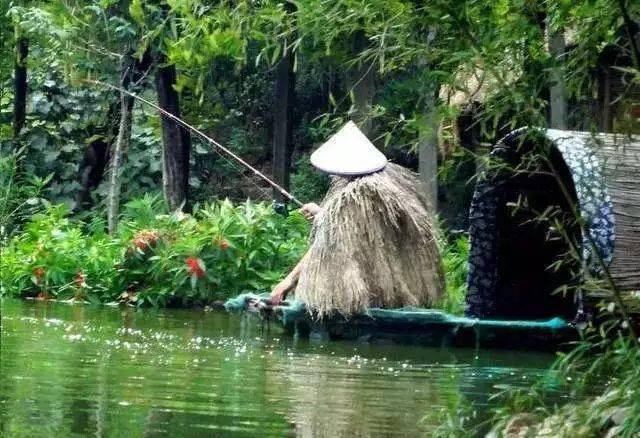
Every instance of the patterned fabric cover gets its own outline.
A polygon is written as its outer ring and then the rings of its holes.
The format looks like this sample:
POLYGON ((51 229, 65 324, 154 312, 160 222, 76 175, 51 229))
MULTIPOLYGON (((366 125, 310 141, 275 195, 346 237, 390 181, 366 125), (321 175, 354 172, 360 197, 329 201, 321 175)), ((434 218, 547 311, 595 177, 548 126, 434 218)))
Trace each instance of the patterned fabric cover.
MULTIPOLYGON (((599 275, 602 267, 599 258, 607 265, 611 262, 614 250, 615 238, 615 226, 611 199, 607 191, 602 173, 602 165, 594 152, 598 146, 594 139, 577 138, 564 131, 550 129, 541 131, 559 150, 572 176, 584 225, 582 240, 582 257, 584 265, 595 275, 599 275)), ((470 222, 471 250, 469 260, 469 270, 466 315, 474 317, 491 317, 495 304, 495 291, 498 278, 497 211, 504 202, 504 186, 506 179, 503 174, 491 179, 481 179, 476 186, 470 209, 470 222)), ((517 138, 530 128, 522 128, 509 134, 497 143, 490 155, 501 158, 511 162, 517 159, 513 146, 517 138)))
POLYGON ((597 275, 601 267, 598 258, 591 252, 594 247, 600 257, 608 266, 612 259, 615 241, 615 226, 611 199, 606 188, 602 171, 602 164, 593 151, 598 147, 594 139, 585 140, 568 135, 565 131, 555 130, 546 130, 546 136, 553 141, 562 155, 572 175, 580 207, 580 211, 586 227, 583 237, 583 260, 597 275))

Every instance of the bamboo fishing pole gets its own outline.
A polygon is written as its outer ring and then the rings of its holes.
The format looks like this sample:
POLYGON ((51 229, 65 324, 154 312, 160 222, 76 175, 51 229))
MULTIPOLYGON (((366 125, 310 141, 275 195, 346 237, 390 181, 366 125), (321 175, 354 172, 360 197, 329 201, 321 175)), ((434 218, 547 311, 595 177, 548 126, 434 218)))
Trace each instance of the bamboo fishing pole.
POLYGON ((286 190, 233 152, 205 134, 200 130, 152 102, 136 94, 125 89, 111 84, 96 80, 91 80, 87 79, 85 82, 105 87, 118 92, 126 94, 138 100, 155 109, 165 116, 171 119, 183 127, 194 133, 232 158, 238 163, 252 171, 257 176, 267 183, 285 197, 300 207, 304 204, 286 190))

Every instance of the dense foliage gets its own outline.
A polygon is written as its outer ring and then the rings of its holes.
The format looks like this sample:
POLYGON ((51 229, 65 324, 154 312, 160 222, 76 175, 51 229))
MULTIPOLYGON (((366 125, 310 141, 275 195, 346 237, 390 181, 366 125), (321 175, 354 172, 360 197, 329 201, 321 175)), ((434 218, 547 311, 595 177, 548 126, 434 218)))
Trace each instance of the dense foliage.
MULTIPOLYGON (((608 46, 627 50, 619 9, 613 0, 590 2, 501 2, 465 1, 459 8, 438 0, 422 7, 411 2, 313 1, 296 3, 293 9, 276 2, 219 2, 214 6, 205 2, 83 1, 8 3, 2 17, 3 27, 16 29, 14 37, 29 41, 27 117, 19 140, 28 147, 24 167, 42 177, 54 172, 50 196, 76 206, 85 153, 100 139, 110 147, 116 138, 118 95, 82 81, 95 75, 110 83, 119 83, 125 57, 164 56, 177 70, 175 87, 181 94, 182 114, 255 164, 269 167, 274 117, 273 68, 285 53, 294 51, 296 101, 291 114, 295 158, 311 148, 344 119, 362 110, 357 104, 363 64, 373 75, 368 117, 373 120, 372 138, 400 161, 415 166, 416 150, 429 127, 425 118, 435 104, 442 118, 453 122, 441 124, 440 137, 456 145, 456 117, 467 110, 463 104, 483 104, 475 109, 473 129, 483 134, 477 140, 490 142, 505 132, 520 125, 546 125, 549 87, 555 83, 549 72, 559 67, 569 102, 574 103, 568 118, 588 129, 595 123, 586 116, 595 87, 594 73, 599 55, 608 46), (546 50, 545 25, 551 30, 570 29, 571 43, 559 60, 546 50), (433 103, 425 97, 441 90, 433 103), (365 44, 355 44, 358 36, 364 35, 365 44)), ((130 150, 124 163, 124 199, 140 195, 160 182, 160 124, 147 110, 135 104, 130 150)), ((221 159, 205 145, 195 142, 191 156, 190 195, 196 201, 211 195, 226 195, 236 198, 265 195, 240 177, 243 171, 221 159)), ((0 113, 3 124, 3 150, 8 151, 13 94, 8 74, 2 78, 0 113)), ((139 92, 152 94, 154 68, 145 64, 136 81, 139 92)), ((9 72, 13 39, 6 39, 3 72, 9 72)), ((304 168, 295 164, 293 186, 305 186, 304 168)), ((105 197, 106 187, 89 187, 97 201, 105 197)), ((449 158, 449 149, 442 149, 441 160, 449 158)))
POLYGON ((104 233, 104 221, 98 217, 87 223, 70 218, 64 205, 51 206, 33 217, 25 226, 24 232, 14 237, 3 251, 2 258, 3 268, 0 274, 2 293, 10 296, 88 300, 102 302, 121 301, 143 305, 205 305, 246 291, 267 290, 295 264, 306 248, 308 223, 300 214, 291 214, 286 218, 274 212, 269 204, 244 203, 235 206, 226 200, 196 208, 191 215, 162 213, 157 198, 142 198, 125 204, 121 226, 114 237, 104 233))
POLYGON ((33 213, 37 212, 42 205, 48 202, 42 197, 52 176, 42 178, 32 174, 24 174, 18 171, 22 154, 19 151, 5 156, 0 156, 0 248, 5 244, 7 240, 13 233, 18 231, 20 224, 24 223, 33 213))

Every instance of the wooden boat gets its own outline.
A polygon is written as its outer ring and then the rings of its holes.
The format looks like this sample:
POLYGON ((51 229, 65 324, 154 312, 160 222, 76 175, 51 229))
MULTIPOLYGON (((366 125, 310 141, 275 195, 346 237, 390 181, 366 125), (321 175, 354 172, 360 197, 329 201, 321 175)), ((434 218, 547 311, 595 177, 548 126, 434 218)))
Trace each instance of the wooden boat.
POLYGON ((563 345, 578 338, 578 329, 563 319, 557 317, 546 320, 503 320, 471 318, 451 315, 440 310, 408 307, 397 309, 371 309, 365 313, 346 318, 339 315, 320 321, 315 321, 306 310, 304 303, 294 300, 273 307, 268 294, 243 294, 226 302, 224 307, 229 311, 243 311, 257 315, 264 321, 275 321, 282 324, 286 333, 296 337, 329 340, 348 340, 373 343, 384 343, 388 342, 429 346, 525 349, 539 349, 546 350, 557 349, 563 345))

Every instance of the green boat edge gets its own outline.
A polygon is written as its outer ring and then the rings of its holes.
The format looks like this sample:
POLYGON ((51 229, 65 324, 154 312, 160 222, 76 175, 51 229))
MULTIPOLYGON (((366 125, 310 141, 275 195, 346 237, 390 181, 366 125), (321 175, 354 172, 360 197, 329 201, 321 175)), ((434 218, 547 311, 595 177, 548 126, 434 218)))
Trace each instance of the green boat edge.
POLYGON ((259 314, 263 320, 275 320, 283 326, 286 333, 297 338, 307 338, 325 340, 347 340, 376 343, 399 343, 415 345, 446 347, 495 348, 520 349, 555 350, 579 339, 579 330, 564 319, 557 317, 546 320, 504 320, 471 318, 452 315, 440 310, 411 307, 392 309, 373 308, 364 313, 346 317, 338 314, 318 322, 306 311, 305 303, 297 300, 287 300, 282 306, 269 306, 269 293, 262 294, 246 293, 225 301, 224 308, 230 312, 245 312, 259 314))

